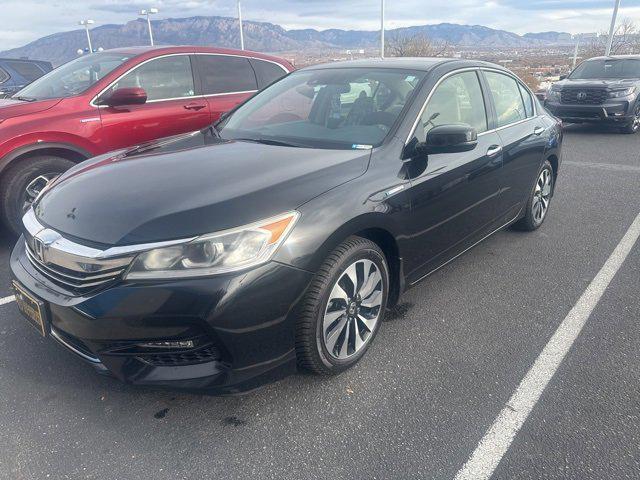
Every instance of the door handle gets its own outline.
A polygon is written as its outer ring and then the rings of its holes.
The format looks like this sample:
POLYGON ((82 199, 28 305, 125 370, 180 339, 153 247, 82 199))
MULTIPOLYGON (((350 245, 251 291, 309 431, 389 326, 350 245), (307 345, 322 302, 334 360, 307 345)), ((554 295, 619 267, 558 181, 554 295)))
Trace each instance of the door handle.
POLYGON ((487 156, 490 157, 494 156, 498 154, 502 151, 502 146, 498 145, 493 145, 489 147, 486 153, 487 156))
POLYGON ((200 110, 206 107, 206 105, 197 103, 190 103, 186 105, 184 105, 184 107, 185 109, 190 110, 196 110, 194 111, 200 110))
POLYGON ((545 130, 543 127, 537 126, 534 129, 534 135, 538 136, 542 134, 545 130))

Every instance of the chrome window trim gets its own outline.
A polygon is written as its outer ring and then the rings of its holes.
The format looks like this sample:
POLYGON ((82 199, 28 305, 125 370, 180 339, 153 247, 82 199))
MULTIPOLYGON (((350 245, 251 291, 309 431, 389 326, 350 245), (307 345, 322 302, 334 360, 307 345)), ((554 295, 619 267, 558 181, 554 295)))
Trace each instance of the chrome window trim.
MULTIPOLYGON (((471 71, 490 71, 502 74, 512 78, 518 83, 523 85, 526 90, 533 96, 530 89, 513 74, 507 71, 489 67, 478 66, 476 67, 466 67, 454 70, 442 76, 431 89, 415 121, 405 142, 405 146, 408 144, 415 134, 419 122, 425 110, 435 91, 445 79, 456 74, 471 71)), ((530 120, 538 116, 539 114, 535 100, 533 103, 534 115, 526 118, 506 125, 478 133, 478 137, 499 131, 503 129, 511 127, 530 120)))
MULTIPOLYGON (((98 105, 95 103, 97 99, 125 76, 149 62, 166 57, 177 56, 196 56, 200 55, 233 57, 251 59, 271 63, 278 66, 287 74, 291 72, 285 66, 275 61, 265 59, 253 56, 221 53, 195 52, 189 53, 175 53, 162 55, 148 59, 136 65, 118 77, 91 99, 90 106, 97 108, 107 108, 107 105, 98 105)), ((164 99, 149 100, 144 104, 187 99, 194 99, 219 96, 253 93, 257 92, 258 88, 254 90, 240 91, 202 95, 198 95, 168 98, 164 99)))

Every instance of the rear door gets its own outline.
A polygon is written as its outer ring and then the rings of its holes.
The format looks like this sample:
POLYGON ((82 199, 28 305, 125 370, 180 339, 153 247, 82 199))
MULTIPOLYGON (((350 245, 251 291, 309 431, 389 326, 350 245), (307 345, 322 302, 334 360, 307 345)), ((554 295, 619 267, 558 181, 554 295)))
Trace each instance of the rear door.
POLYGON ((541 165, 547 142, 548 135, 541 120, 536 114, 536 105, 529 91, 514 77, 505 73, 486 69, 483 73, 496 110, 497 131, 503 145, 503 171, 499 206, 502 217, 505 222, 513 219, 520 212, 523 202, 527 199, 541 165))
POLYGON ((206 99, 196 95, 195 85, 190 56, 186 54, 162 56, 145 62, 135 67, 116 81, 101 95, 105 95, 118 88, 135 87, 142 87, 148 95, 146 104, 115 107, 99 107, 102 126, 100 133, 104 151, 135 145, 148 141, 169 136, 194 131, 205 127, 211 122, 206 99))
POLYGON ((417 125, 413 141, 424 141, 429 130, 437 125, 467 124, 475 128, 478 133, 478 144, 472 151, 459 153, 431 154, 426 157, 406 160, 411 183, 409 194, 412 207, 407 264, 409 281, 413 282, 456 255, 479 237, 491 229, 497 215, 497 209, 502 161, 500 138, 496 132, 490 128, 492 119, 488 98, 482 92, 478 71, 474 69, 453 74, 444 80, 435 88, 417 125))
POLYGON ((258 89, 258 84, 255 72, 247 57, 216 54, 195 54, 194 58, 199 86, 199 90, 207 101, 212 122, 218 120, 222 114, 230 110, 254 94, 258 89))

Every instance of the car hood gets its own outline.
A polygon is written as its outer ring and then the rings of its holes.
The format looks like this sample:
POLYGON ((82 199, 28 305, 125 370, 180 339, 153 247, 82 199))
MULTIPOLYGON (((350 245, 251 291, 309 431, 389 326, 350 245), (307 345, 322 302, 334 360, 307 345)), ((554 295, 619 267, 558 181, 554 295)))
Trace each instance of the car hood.
POLYGON ((0 99, 0 119, 7 119, 30 114, 38 113, 50 109, 61 101, 61 99, 55 99, 29 102, 8 98, 6 99, 0 99))
POLYGON ((184 238, 218 231, 250 223, 295 209, 315 197, 364 173, 370 156, 370 151, 354 150, 327 150, 273 146, 247 142, 221 141, 202 134, 193 134, 95 158, 78 165, 65 174, 45 193, 36 206, 36 214, 42 223, 69 237, 104 246, 116 246, 184 238))
POLYGON ((556 83, 561 87, 594 88, 608 88, 613 89, 618 88, 622 88, 635 85, 639 81, 631 79, 566 79, 556 83))

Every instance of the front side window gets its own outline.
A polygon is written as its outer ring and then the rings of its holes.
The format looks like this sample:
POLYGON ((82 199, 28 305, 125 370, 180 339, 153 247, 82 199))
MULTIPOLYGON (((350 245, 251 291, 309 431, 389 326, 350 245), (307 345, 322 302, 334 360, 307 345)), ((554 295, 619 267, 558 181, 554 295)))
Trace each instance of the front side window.
POLYGON ((225 121, 221 133, 223 138, 262 141, 275 141, 317 148, 349 149, 376 146, 381 144, 398 119, 405 106, 413 98, 414 90, 425 73, 417 71, 389 69, 331 68, 332 69, 305 70, 294 73, 270 86, 252 98, 225 121))
POLYGON ((424 141, 429 130, 436 126, 451 124, 466 124, 472 126, 479 134, 487 130, 487 116, 483 96, 478 77, 476 71, 470 71, 457 74, 447 78, 436 88, 428 103, 422 116, 416 132, 419 141, 424 141))
POLYGON ((252 91, 257 90, 257 85, 255 73, 248 59, 243 57, 239 57, 218 55, 198 55, 197 58, 202 86, 203 94, 205 95, 252 91))
POLYGON ((485 71, 485 75, 491 91, 496 109, 497 119, 497 126, 501 127, 523 120, 527 118, 525 107, 518 82, 510 76, 495 72, 485 71))
POLYGON ((31 100, 41 100, 55 98, 65 98, 82 93, 116 68, 132 57, 128 55, 109 53, 95 53, 78 58, 63 65, 41 77, 13 96, 31 100))
POLYGON ((194 96, 195 91, 190 59, 188 55, 176 55, 157 58, 145 63, 129 72, 111 86, 110 91, 122 88, 131 88, 136 87, 143 88, 147 94, 147 101, 175 99, 194 96))
POLYGON ((10 77, 7 72, 0 68, 0 84, 1 84, 7 81, 10 77))

